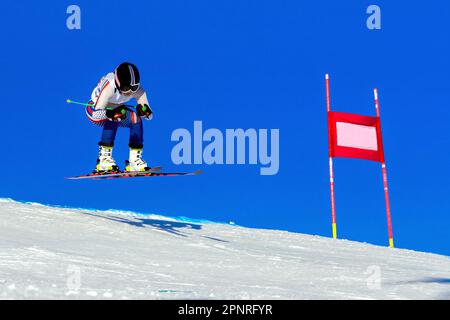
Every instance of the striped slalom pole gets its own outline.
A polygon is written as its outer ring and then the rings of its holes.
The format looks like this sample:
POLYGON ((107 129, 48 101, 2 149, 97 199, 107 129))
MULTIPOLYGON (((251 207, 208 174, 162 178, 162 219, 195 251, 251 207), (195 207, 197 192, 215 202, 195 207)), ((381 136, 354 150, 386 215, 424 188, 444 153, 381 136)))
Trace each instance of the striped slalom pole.
POLYGON ((330 181, 330 185, 331 199, 332 219, 332 234, 334 239, 337 239, 337 228, 336 219, 334 193, 334 181, 333 164, 332 157, 329 157, 329 161, 330 181))
MULTIPOLYGON (((384 151, 382 141, 380 141, 382 148, 381 153, 382 151, 382 173, 384 188, 386 206, 387 220, 388 227, 389 245, 390 248, 394 248, 394 242, 393 237, 392 226, 390 206, 388 188, 388 183, 386 166, 384 156, 384 151)), ((380 113, 378 93, 378 89, 374 88, 374 94, 376 113, 377 118, 380 119, 380 113)))
MULTIPOLYGON (((337 239, 337 229, 336 218, 335 206, 334 183, 334 177, 333 162, 331 154, 331 148, 330 129, 328 124, 329 146, 329 163, 330 185, 331 206, 332 218, 332 233, 333 239, 337 239)), ((326 74, 325 78, 326 86, 326 98, 327 110, 327 114, 329 113, 331 109, 330 104, 330 93, 329 78, 329 74, 326 74)))

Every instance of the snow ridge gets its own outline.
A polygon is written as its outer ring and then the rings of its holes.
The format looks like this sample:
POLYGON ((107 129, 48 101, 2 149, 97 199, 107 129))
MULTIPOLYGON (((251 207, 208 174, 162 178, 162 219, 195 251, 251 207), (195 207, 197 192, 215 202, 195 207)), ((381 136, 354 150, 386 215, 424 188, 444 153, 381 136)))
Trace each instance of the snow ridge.
POLYGON ((105 211, 17 202, 11 199, 0 199, 0 299, 259 299, 450 299, 450 258, 439 255, 377 246, 361 243, 282 231, 253 229, 228 224, 141 214, 125 211, 109 210, 105 211))

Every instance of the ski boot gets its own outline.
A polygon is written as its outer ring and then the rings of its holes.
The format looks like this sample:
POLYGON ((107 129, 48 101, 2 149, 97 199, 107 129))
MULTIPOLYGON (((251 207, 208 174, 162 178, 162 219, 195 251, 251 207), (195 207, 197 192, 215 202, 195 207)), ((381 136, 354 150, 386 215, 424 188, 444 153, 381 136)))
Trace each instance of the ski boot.
POLYGON ((125 171, 130 172, 143 171, 147 171, 152 170, 142 158, 142 148, 138 149, 139 148, 130 148, 129 160, 126 161, 126 166, 125 171))
POLYGON ((92 172, 95 173, 116 173, 120 172, 120 170, 112 156, 113 147, 105 146, 99 146, 99 156, 97 160, 96 169, 92 172))

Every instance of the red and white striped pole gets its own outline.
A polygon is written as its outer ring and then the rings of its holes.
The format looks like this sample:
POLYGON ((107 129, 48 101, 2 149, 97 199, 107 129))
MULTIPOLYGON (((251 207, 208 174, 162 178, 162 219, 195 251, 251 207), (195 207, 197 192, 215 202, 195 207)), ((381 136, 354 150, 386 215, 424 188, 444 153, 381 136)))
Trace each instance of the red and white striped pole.
MULTIPOLYGON (((336 218, 335 206, 334 183, 334 179, 333 162, 331 154, 331 144, 330 131, 329 124, 328 124, 329 146, 329 162, 330 184, 331 201, 332 221, 332 234, 334 239, 338 238, 337 237, 337 229, 336 218)), ((327 112, 327 116, 331 110, 330 103, 330 93, 329 78, 329 74, 326 74, 325 78, 326 86, 326 94, 327 112)))
MULTIPOLYGON (((388 189, 388 183, 386 166, 384 156, 384 152, 382 140, 380 135, 379 139, 381 140, 380 143, 382 150, 381 149, 382 161, 382 172, 384 188, 386 206, 387 218, 388 229, 389 241, 389 246, 394 249, 394 244, 392 228, 391 215, 389 198, 388 189)), ((378 95, 378 89, 374 89, 374 94, 376 113, 377 118, 380 119, 380 111, 378 95)), ((381 129, 381 125, 380 123, 380 127, 381 129)))

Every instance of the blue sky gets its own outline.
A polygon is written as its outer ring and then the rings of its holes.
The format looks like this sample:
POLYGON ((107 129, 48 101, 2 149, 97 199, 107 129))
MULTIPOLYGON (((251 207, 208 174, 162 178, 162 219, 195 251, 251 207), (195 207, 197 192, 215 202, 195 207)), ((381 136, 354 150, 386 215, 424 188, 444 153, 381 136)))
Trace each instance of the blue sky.
MULTIPOLYGON (((58 2, 6 1, 2 8, 3 47, 1 60, 3 97, 2 145, 0 163, 4 169, 0 174, 0 197, 62 205, 103 209, 111 208, 236 223, 245 226, 286 230, 331 237, 326 115, 324 73, 331 73, 332 110, 374 115, 372 88, 379 87, 383 135, 389 180, 394 239, 397 247, 450 255, 449 146, 449 112, 450 2, 432 1, 420 6, 404 1, 245 1, 136 1, 132 2, 92 1, 58 2), (129 60, 138 65, 155 115, 154 120, 145 123, 145 160, 171 171, 204 169, 204 173, 197 177, 129 179, 110 181, 68 181, 64 177, 89 172, 95 165, 100 129, 88 122, 82 107, 65 104, 66 99, 87 100, 99 77, 111 71, 121 62, 129 60), (280 129, 280 172, 274 176, 259 176, 259 166, 243 165, 173 165, 170 155, 174 144, 169 137, 176 128, 192 129, 194 120, 202 120, 204 128, 276 128, 280 129), (382 30, 368 30, 366 9, 371 3, 381 7, 382 30), (68 30, 66 9, 71 3, 81 7, 81 30, 68 30)), ((386 216, 380 164, 352 159, 335 159, 335 166, 338 237, 387 246, 386 216)), ((127 158, 128 130, 122 129, 118 134, 114 156, 120 165, 127 158)))

